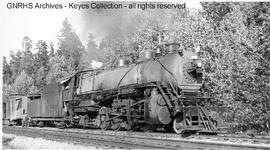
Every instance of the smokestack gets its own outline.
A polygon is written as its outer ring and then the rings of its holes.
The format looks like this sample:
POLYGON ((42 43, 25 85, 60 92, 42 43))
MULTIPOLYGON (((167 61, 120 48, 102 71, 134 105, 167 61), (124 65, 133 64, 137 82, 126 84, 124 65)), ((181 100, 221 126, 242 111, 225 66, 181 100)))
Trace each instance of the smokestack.
POLYGON ((139 60, 142 61, 148 60, 153 58, 153 51, 149 49, 147 49, 142 51, 141 51, 139 55, 139 60))

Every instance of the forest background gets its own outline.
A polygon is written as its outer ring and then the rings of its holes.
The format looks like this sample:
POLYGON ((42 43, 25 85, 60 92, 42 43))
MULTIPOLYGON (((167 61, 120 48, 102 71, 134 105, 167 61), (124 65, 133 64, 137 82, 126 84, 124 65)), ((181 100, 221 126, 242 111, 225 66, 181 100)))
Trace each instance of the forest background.
MULTIPOLYGON (((83 45, 72 26, 66 18, 63 22, 63 25, 58 36, 58 49, 52 43, 48 43, 41 39, 36 43, 32 42, 31 37, 25 36, 22 40, 22 48, 15 53, 11 50, 9 63, 5 57, 3 59, 3 101, 10 93, 19 93, 23 94, 38 93, 44 85, 54 83, 61 78, 72 72, 84 69, 91 69, 91 62, 102 62, 105 69, 109 69, 115 67, 118 59, 123 56, 131 63, 135 63, 138 59, 139 53, 144 49, 151 49, 155 52, 159 46, 160 48, 159 35, 162 35, 162 43, 179 42, 181 50, 192 50, 200 45, 201 49, 200 57, 202 58, 204 66, 204 92, 213 99, 220 102, 229 109, 224 114, 226 122, 232 123, 231 127, 237 131, 246 131, 251 130, 257 132, 268 132, 270 129, 270 2, 264 2, 235 3, 229 2, 218 3, 214 2, 201 3, 203 9, 194 11, 189 9, 175 10, 145 10, 141 13, 130 16, 123 21, 116 22, 123 12, 119 11, 110 16, 116 20, 112 30, 97 44, 93 35, 88 32, 88 42, 86 46, 83 45), (30 52, 35 44, 37 53, 30 52)), ((167 51, 165 49, 161 52, 165 55, 167 51)), ((99 11, 102 13, 111 13, 106 11, 99 11)))

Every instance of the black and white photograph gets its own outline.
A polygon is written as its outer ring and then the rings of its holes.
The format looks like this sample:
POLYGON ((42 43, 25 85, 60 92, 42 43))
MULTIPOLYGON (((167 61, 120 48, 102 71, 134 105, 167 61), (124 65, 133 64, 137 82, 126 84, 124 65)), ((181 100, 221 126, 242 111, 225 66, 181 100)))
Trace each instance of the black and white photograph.
POLYGON ((164 1, 111 1, 29 0, 25 1, 11 0, 3 0, 0 7, 1 75, 1 86, 2 149, 130 149, 217 150, 238 150, 270 149, 270 2, 264 1, 164 1))

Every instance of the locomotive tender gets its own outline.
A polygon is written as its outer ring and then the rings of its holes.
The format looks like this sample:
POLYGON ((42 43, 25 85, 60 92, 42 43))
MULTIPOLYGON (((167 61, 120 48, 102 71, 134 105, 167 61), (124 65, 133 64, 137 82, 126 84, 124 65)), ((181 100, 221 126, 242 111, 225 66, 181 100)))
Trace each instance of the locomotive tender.
POLYGON ((127 65, 121 59, 119 66, 113 69, 107 70, 100 69, 77 71, 61 79, 58 84, 45 86, 41 92, 41 97, 34 100, 27 99, 28 107, 27 113, 35 122, 34 124, 44 125, 44 123, 52 123, 61 127, 79 126, 88 127, 97 127, 105 130, 108 129, 118 130, 122 129, 131 130, 141 130, 146 131, 153 130, 157 128, 163 128, 166 130, 173 130, 177 133, 182 133, 189 130, 196 131, 216 132, 216 127, 214 121, 203 107, 207 100, 202 94, 200 90, 202 86, 202 64, 196 52, 186 51, 178 51, 178 49, 171 49, 170 53, 164 56, 158 56, 154 57, 154 52, 147 50, 142 52, 140 61, 135 64, 127 65))
POLYGON ((11 94, 7 99, 6 118, 4 118, 8 121, 4 123, 14 125, 21 125, 23 120, 26 116, 31 118, 31 124, 34 125, 42 126, 46 125, 47 126, 54 125, 62 121, 63 121, 64 112, 62 106, 62 101, 60 97, 61 95, 61 87, 57 84, 52 84, 50 85, 44 86, 41 91, 41 94, 31 94, 27 95, 23 94, 11 94))

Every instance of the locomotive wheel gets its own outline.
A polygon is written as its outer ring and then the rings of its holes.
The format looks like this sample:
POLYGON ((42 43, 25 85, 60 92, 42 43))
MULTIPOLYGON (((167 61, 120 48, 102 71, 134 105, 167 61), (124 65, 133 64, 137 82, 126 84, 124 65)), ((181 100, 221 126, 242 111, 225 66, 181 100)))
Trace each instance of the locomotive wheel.
POLYGON ((66 127, 64 121, 60 121, 62 122, 57 123, 59 122, 55 122, 56 127, 60 129, 64 129, 66 127))
POLYGON ((71 122, 70 121, 66 121, 68 122, 65 122, 65 126, 68 128, 72 127, 73 126, 71 122))
POLYGON ((100 123, 99 127, 104 130, 107 130, 110 124, 110 121, 108 121, 109 119, 108 115, 104 114, 106 115, 100 115, 100 123))
POLYGON ((111 124, 111 129, 115 131, 119 131, 122 127, 121 122, 121 120, 116 118, 117 119, 115 119, 111 122, 112 126, 111 124))
POLYGON ((98 118, 97 117, 98 121, 98 125, 101 129, 106 130, 108 129, 110 125, 109 116, 109 110, 110 112, 109 108, 105 107, 101 107, 103 108, 100 108, 98 118))
POLYGON ((80 126, 81 124, 83 128, 84 128, 88 127, 89 117, 86 115, 82 116, 80 116, 79 122, 80 126))
POLYGON ((173 124, 173 128, 176 133, 179 134, 183 133, 184 129, 184 125, 185 127, 184 122, 184 121, 182 117, 178 117, 174 119, 173 124))

